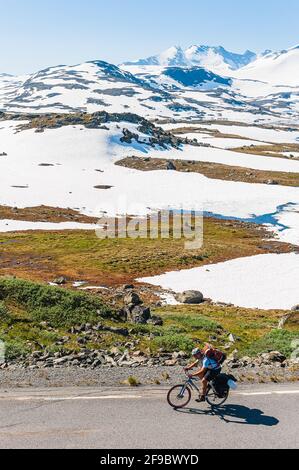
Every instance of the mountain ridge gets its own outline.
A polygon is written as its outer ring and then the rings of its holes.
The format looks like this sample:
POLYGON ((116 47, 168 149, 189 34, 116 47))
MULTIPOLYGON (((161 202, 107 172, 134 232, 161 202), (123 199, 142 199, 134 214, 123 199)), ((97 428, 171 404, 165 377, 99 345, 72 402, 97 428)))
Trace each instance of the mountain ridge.
POLYGON ((202 66, 214 72, 227 72, 231 70, 236 70, 248 64, 257 58, 257 54, 251 51, 247 50, 242 54, 235 53, 228 51, 222 46, 193 45, 185 49, 180 46, 174 46, 162 52, 162 53, 134 61, 125 62, 120 66, 179 66, 183 67, 192 66, 202 66))

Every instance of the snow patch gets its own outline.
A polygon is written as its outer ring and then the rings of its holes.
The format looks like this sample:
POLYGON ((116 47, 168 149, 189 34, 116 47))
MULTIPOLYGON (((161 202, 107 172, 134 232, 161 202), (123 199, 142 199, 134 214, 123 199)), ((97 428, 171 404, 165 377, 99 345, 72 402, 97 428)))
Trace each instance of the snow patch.
POLYGON ((159 276, 140 279, 138 281, 173 290, 178 293, 188 290, 201 290, 206 298, 210 298, 215 302, 231 303, 240 307, 266 309, 290 309, 299 302, 298 282, 299 276, 299 254, 289 253, 291 254, 276 254, 262 255, 245 258, 237 259, 218 264, 205 266, 188 270, 172 272, 159 276))

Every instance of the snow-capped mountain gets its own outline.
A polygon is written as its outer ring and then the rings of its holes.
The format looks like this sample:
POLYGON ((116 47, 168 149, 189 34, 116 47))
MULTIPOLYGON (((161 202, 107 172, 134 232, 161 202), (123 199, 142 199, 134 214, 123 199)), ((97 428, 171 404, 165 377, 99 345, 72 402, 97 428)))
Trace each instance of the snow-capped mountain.
MULTIPOLYGON (((7 111, 34 112, 72 112, 76 111, 91 112, 102 110, 110 112, 134 112, 140 115, 144 115, 146 110, 151 110, 151 103, 159 103, 163 101, 160 91, 153 88, 149 82, 135 76, 111 64, 101 61, 94 61, 78 65, 50 67, 30 76, 22 83, 15 82, 10 89, 0 81, 0 109, 7 111)), ((155 112, 158 110, 153 108, 155 112)))
POLYGON ((133 113, 151 120, 214 119, 225 119, 255 122, 298 117, 299 111, 299 46, 277 53, 267 51, 254 60, 255 54, 248 51, 243 54, 230 53, 221 47, 193 46, 185 51, 178 47, 174 47, 159 55, 138 62, 133 65, 118 66, 98 60, 72 66, 56 66, 45 69, 29 76, 15 77, 5 74, 0 74, 0 111, 29 113, 70 112, 89 112, 105 111, 109 113, 133 113), (216 72, 211 69, 224 69, 223 73, 216 72))
POLYGON ((145 59, 141 59, 134 62, 127 62, 122 65, 126 67, 135 66, 167 66, 171 67, 174 66, 187 67, 198 66, 206 68, 215 73, 219 73, 226 74, 233 70, 236 70, 247 65, 256 59, 257 55, 251 51, 247 51, 243 54, 238 54, 230 52, 220 46, 216 47, 194 45, 184 50, 178 46, 172 47, 168 49, 160 54, 145 59))
POLYGON ((116 66, 102 61, 94 61, 74 66, 59 66, 47 68, 21 80, 9 78, 10 87, 7 89, 6 78, 0 84, 0 111, 29 113, 70 112, 87 112, 106 111, 110 113, 134 113, 149 119, 172 119, 176 116, 182 119, 197 118, 213 118, 219 115, 222 109, 232 106, 237 100, 239 104, 238 110, 246 111, 251 107, 245 100, 242 106, 242 98, 238 92, 229 91, 232 84, 231 80, 199 67, 188 68, 174 67, 155 67, 152 74, 147 68, 147 73, 135 75, 116 66), (217 99, 212 95, 217 92, 217 99), (186 94, 188 90, 193 96, 186 94))
POLYGON ((255 61, 237 72, 236 76, 240 78, 256 80, 278 85, 289 86, 295 86, 299 87, 299 45, 292 48, 278 52, 271 52, 260 57, 255 61))
POLYGON ((213 71, 217 71, 219 73, 228 73, 232 70, 236 70, 247 65, 256 59, 256 54, 248 50, 243 54, 238 54, 230 52, 220 46, 219 47, 199 46, 192 46, 185 51, 185 55, 189 63, 195 65, 199 65, 213 71))
POLYGON ((178 46, 175 46, 168 49, 157 55, 131 62, 127 62, 122 65, 126 66, 184 66, 188 66, 189 63, 182 48, 178 46))

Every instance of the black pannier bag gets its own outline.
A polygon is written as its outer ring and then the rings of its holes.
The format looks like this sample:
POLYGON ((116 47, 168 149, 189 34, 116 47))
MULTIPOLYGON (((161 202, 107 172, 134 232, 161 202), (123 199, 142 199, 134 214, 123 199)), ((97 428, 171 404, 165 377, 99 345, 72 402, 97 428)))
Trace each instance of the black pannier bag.
POLYGON ((233 377, 226 374, 220 374, 214 379, 213 384, 214 386, 216 391, 220 398, 224 398, 229 391, 228 381, 233 377))

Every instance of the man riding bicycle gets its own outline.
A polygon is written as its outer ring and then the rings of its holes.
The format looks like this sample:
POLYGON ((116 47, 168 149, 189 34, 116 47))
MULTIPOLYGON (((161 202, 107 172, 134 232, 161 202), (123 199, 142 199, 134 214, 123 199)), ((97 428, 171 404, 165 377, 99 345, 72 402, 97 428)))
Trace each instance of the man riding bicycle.
POLYGON ((189 376, 193 378, 198 377, 202 382, 202 395, 196 401, 200 403, 205 401, 208 388, 209 382, 213 381, 221 372, 223 363, 226 358, 225 354, 220 351, 215 349, 210 345, 206 344, 203 350, 197 348, 192 351, 192 355, 196 361, 191 364, 185 368, 186 371, 190 371, 198 366, 199 362, 202 362, 202 367, 196 372, 189 376))

